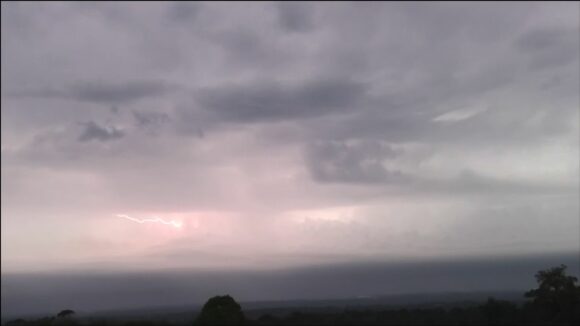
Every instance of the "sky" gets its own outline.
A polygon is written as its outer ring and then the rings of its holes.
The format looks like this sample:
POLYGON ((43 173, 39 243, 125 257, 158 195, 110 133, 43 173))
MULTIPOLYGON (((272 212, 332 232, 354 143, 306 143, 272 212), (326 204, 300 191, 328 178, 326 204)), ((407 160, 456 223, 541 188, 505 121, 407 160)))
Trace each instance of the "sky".
POLYGON ((1 251, 2 275, 100 272, 118 275, 145 271, 248 272, 282 271, 348 264, 429 263, 572 254, 574 265, 580 246, 579 170, 580 126, 580 4, 576 2, 478 3, 316 3, 96 2, 2 3, 1 39, 1 251))

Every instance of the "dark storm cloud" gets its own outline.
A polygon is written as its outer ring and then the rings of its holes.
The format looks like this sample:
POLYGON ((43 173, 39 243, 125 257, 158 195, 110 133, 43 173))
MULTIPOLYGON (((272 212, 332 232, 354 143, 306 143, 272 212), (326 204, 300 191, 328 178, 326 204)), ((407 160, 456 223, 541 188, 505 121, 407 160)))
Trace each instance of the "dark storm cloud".
POLYGON ((222 49, 222 54, 224 59, 222 64, 228 70, 242 72, 247 71, 251 72, 257 69, 267 71, 269 70, 274 71, 280 69, 295 59, 292 53, 298 50, 284 46, 280 46, 277 40, 271 38, 271 34, 266 30, 260 31, 256 31, 244 26, 242 26, 232 29, 221 30, 212 34, 207 40, 211 46, 215 46, 222 49))
POLYGON ((488 3, 427 3, 416 2, 412 3, 397 3, 387 7, 396 10, 407 18, 412 18, 416 28, 432 38, 433 42, 445 41, 449 37, 465 34, 479 42, 496 41, 503 38, 509 37, 505 32, 512 32, 517 29, 519 25, 523 23, 533 11, 533 6, 525 6, 515 3, 507 3, 502 7, 494 6, 488 3), (462 26, 461 30, 456 28, 462 26))
POLYGON ((91 122, 84 123, 84 129, 78 139, 81 142, 85 142, 95 140, 102 141, 102 142, 114 140, 121 138, 125 135, 123 131, 115 128, 106 128, 101 126, 93 121, 89 121, 91 122))
POLYGON ((157 96, 165 93, 168 89, 168 85, 162 82, 150 81, 137 81, 139 82, 117 83, 100 83, 94 82, 82 83, 73 87, 70 93, 73 98, 83 101, 102 103, 123 103, 138 100, 143 98, 157 96))
POLYGON ((579 32, 575 29, 565 28, 552 28, 554 27, 534 30, 528 32, 523 35, 516 41, 516 45, 521 52, 522 56, 530 58, 530 65, 535 69, 542 69, 553 66, 564 66, 578 60, 580 56, 580 41, 577 34, 579 32))
POLYGON ((311 11, 313 8, 308 6, 308 4, 297 2, 278 2, 276 5, 280 25, 286 30, 292 32, 301 32, 308 31, 313 28, 313 23, 311 15, 311 11))
POLYGON ((161 112, 141 112, 133 109, 132 114, 136 121, 139 126, 145 126, 156 125, 166 123, 170 121, 170 118, 168 114, 161 112))
POLYGON ((314 179, 318 181, 331 183, 335 182, 352 183, 384 183, 399 182, 404 180, 403 174, 398 171, 392 171, 386 168, 383 163, 386 159, 401 155, 400 151, 395 150, 388 146, 376 141, 367 141, 351 144, 336 142, 322 142, 313 144, 307 148, 307 163, 310 171, 314 179))
POLYGON ((242 29, 237 29, 221 33, 213 38, 213 42, 224 48, 226 54, 232 66, 237 65, 243 66, 246 65, 254 65, 268 62, 273 58, 278 59, 278 54, 273 47, 269 47, 265 44, 266 40, 255 33, 242 29))
POLYGON ((313 180, 322 183, 387 186, 395 185, 400 186, 399 192, 451 194, 481 194, 490 193, 500 194, 570 194, 578 191, 578 185, 548 185, 518 180, 513 180, 483 175, 472 170, 466 169, 459 170, 450 177, 429 177, 421 176, 411 173, 404 173, 396 168, 388 167, 391 160, 404 156, 404 150, 394 149, 387 144, 372 140, 365 140, 352 143, 333 141, 317 142, 307 146, 305 152, 306 163, 313 180))
POLYGON ((291 85, 285 86, 275 82, 266 84, 262 83, 253 85, 233 85, 199 91, 197 99, 204 109, 213 115, 226 121, 241 122, 275 121, 317 117, 322 115, 340 113, 346 110, 356 110, 358 105, 364 98, 367 87, 363 84, 349 81, 337 80, 320 80, 307 82, 300 85, 291 85))
POLYGON ((174 3, 168 4, 168 19, 178 22, 193 22, 197 17, 199 15, 202 8, 202 4, 198 2, 179 1, 174 3))
POLYGON ((24 91, 8 92, 7 96, 15 96, 21 98, 31 97, 44 98, 58 98, 103 104, 124 104, 147 98, 163 95, 172 88, 166 83, 155 81, 139 81, 119 83, 120 82, 92 82, 80 82, 67 88, 58 89, 56 88, 49 88, 36 90, 24 91))
POLYGON ((148 135, 159 135, 163 127, 171 126, 172 120, 169 114, 164 112, 150 111, 146 111, 132 110, 131 113, 136 123, 137 128, 143 131, 148 135))
POLYGON ((525 32, 516 42, 517 46, 522 50, 527 51, 541 51, 543 50, 561 46, 561 44, 570 42, 574 37, 575 35, 573 30, 560 28, 545 28, 525 32))

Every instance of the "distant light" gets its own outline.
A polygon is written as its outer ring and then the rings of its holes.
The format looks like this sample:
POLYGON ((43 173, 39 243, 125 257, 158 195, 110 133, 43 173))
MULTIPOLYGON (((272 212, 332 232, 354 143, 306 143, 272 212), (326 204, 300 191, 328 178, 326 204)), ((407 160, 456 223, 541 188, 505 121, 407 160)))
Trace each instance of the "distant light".
POLYGON ((170 225, 177 228, 181 228, 182 226, 183 225, 181 221, 177 221, 173 220, 167 221, 161 218, 157 217, 156 217, 149 219, 140 219, 128 216, 129 215, 123 214, 116 214, 115 216, 117 217, 124 218, 131 221, 141 224, 148 223, 160 223, 166 225, 170 225))

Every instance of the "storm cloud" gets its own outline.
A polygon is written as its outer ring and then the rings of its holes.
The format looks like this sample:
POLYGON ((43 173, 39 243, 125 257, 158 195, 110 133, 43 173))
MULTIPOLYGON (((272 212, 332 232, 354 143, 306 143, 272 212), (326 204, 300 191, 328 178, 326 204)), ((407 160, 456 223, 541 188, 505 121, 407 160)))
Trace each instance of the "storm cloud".
POLYGON ((111 103, 125 103, 135 101, 143 98, 160 95, 168 90, 168 86, 162 83, 154 82, 131 82, 122 84, 115 82, 111 84, 94 82, 81 82, 59 90, 50 88, 38 90, 34 90, 15 92, 7 94, 9 96, 24 97, 57 98, 67 99, 106 104, 111 103))
POLYGON ((308 154, 309 166, 312 174, 315 179, 323 182, 359 182, 368 183, 394 181, 402 179, 402 174, 398 171, 390 171, 383 165, 383 161, 391 156, 397 155, 397 151, 378 142, 368 142, 348 144, 343 142, 330 142, 315 144, 308 150, 308 154))
POLYGON ((251 86, 235 86, 201 91, 199 95, 199 101, 202 107, 226 121, 249 122, 268 120, 284 120, 315 117, 334 113, 358 107, 364 95, 364 85, 340 80, 330 80, 326 81, 311 81, 305 84, 284 86, 272 81, 266 84, 251 86))
POLYGON ((89 141, 93 140, 106 141, 117 139, 123 137, 123 132, 117 129, 113 128, 110 130, 106 128, 100 126, 94 122, 87 122, 84 129, 83 133, 79 136, 78 140, 82 142, 89 141))
MULTIPOLYGON (((580 49, 579 3, 403 3, 311 2, 193 3, 157 2, 144 5, 129 3, 7 3, 2 3, 1 135, 2 139, 2 273, 43 273, 74 270, 88 265, 104 271, 173 268, 220 271, 234 267, 259 272, 273 268, 315 268, 323 264, 387 263, 402 258, 411 261, 471 259, 577 252, 579 247, 580 49), (145 217, 157 216, 183 222, 181 230, 115 218, 115 214, 145 217)), ((320 296, 346 294, 320 291, 320 296)))

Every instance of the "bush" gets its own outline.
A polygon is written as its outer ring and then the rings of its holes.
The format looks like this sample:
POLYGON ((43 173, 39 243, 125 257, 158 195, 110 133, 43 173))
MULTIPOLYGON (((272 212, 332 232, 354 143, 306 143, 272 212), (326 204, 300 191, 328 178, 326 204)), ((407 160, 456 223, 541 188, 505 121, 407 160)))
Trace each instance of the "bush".
POLYGON ((203 307, 200 313, 196 319, 193 325, 240 325, 245 323, 245 317, 240 306, 229 294, 224 296, 216 296, 208 300, 203 307))

